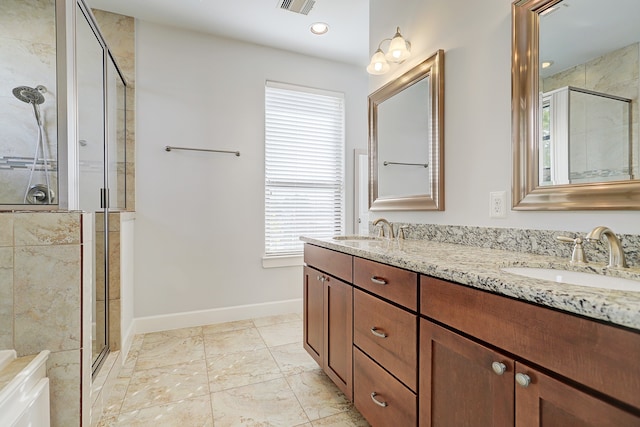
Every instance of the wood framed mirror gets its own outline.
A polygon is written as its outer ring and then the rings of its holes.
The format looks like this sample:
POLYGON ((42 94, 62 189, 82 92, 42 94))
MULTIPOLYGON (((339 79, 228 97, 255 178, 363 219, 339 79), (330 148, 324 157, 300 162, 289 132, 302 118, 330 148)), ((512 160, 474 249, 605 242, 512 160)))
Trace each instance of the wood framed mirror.
POLYGON ((369 207, 372 211, 395 210, 444 210, 444 55, 444 50, 439 50, 432 56, 368 96, 369 138, 369 207))
POLYGON ((640 209, 640 182, 638 173, 639 135, 639 100, 640 27, 636 24, 640 12, 640 2, 623 0, 600 1, 594 0, 520 0, 512 3, 512 134, 513 168, 512 206, 514 210, 583 210, 602 209, 617 210, 640 209))

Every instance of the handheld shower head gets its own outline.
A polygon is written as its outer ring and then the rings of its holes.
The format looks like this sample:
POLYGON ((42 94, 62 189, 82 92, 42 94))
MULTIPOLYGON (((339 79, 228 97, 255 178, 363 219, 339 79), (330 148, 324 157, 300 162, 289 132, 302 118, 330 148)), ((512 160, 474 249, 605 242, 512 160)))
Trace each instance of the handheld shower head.
POLYGON ((38 104, 42 104, 45 100, 44 96, 41 94, 46 91, 45 87, 40 85, 36 88, 33 88, 25 86, 18 86, 12 90, 14 96, 18 99, 26 103, 30 103, 34 105, 38 104))

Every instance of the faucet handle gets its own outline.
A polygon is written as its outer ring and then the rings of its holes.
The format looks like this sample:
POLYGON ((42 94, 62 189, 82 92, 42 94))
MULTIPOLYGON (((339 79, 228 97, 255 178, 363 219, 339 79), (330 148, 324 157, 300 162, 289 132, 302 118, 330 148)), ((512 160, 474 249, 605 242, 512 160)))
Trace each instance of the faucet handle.
POLYGON ((398 239, 402 239, 402 240, 406 239, 406 230, 410 227, 407 225, 403 225, 398 228, 398 239))
POLYGON ((574 245, 573 252, 572 250, 571 264, 587 264, 588 262, 586 258, 582 244, 583 243, 583 239, 579 237, 573 238, 565 236, 560 235, 555 237, 559 241, 569 243, 573 243, 574 245))
POLYGON ((378 230, 378 237, 384 237, 384 226, 381 224, 377 225, 374 225, 374 229, 377 228, 378 230))

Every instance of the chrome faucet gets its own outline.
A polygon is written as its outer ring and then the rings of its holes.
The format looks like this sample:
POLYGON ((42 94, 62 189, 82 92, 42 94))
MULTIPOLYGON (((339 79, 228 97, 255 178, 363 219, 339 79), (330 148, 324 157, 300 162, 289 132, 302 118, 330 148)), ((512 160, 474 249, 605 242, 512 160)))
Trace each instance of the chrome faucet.
POLYGON ((600 240, 603 235, 606 237, 609 251, 609 263, 607 267, 615 267, 628 268, 620 240, 612 230, 604 226, 596 226, 585 238, 588 242, 600 240))
POLYGON ((383 218, 379 218, 373 221, 373 226, 375 227, 379 226, 380 228, 380 232, 379 236, 381 237, 385 237, 384 230, 384 225, 388 225, 387 226, 389 230, 389 237, 393 239, 395 236, 393 228, 393 225, 387 220, 383 218), (382 223, 382 225, 378 224, 382 223))

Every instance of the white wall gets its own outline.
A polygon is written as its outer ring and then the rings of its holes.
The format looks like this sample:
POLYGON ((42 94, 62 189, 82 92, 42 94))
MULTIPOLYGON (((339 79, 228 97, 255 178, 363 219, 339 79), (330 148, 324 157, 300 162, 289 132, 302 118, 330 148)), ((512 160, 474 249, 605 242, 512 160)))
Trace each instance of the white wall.
POLYGON ((264 243, 264 87, 266 79, 343 92, 346 94, 347 225, 351 227, 353 211, 353 148, 366 148, 367 133, 366 116, 367 77, 363 68, 341 64, 154 24, 137 21, 136 26, 136 76, 137 112, 136 149, 135 316, 141 317, 302 298, 302 267, 262 269, 264 243), (175 151, 164 152, 165 145, 218 149, 239 150, 242 156, 175 151))
POLYGON ((598 225, 608 225, 617 233, 640 234, 640 214, 636 211, 527 212, 509 211, 506 219, 489 219, 489 192, 504 190, 510 199, 511 178, 511 0, 494 0, 455 2, 448 0, 405 0, 399 8, 396 2, 373 0, 370 6, 370 52, 374 51, 381 40, 393 36, 396 26, 400 26, 403 34, 412 44, 412 57, 383 76, 370 77, 369 92, 373 91, 431 55, 438 49, 445 50, 445 212, 386 212, 382 215, 393 221, 424 223, 561 230, 586 232, 598 225))

